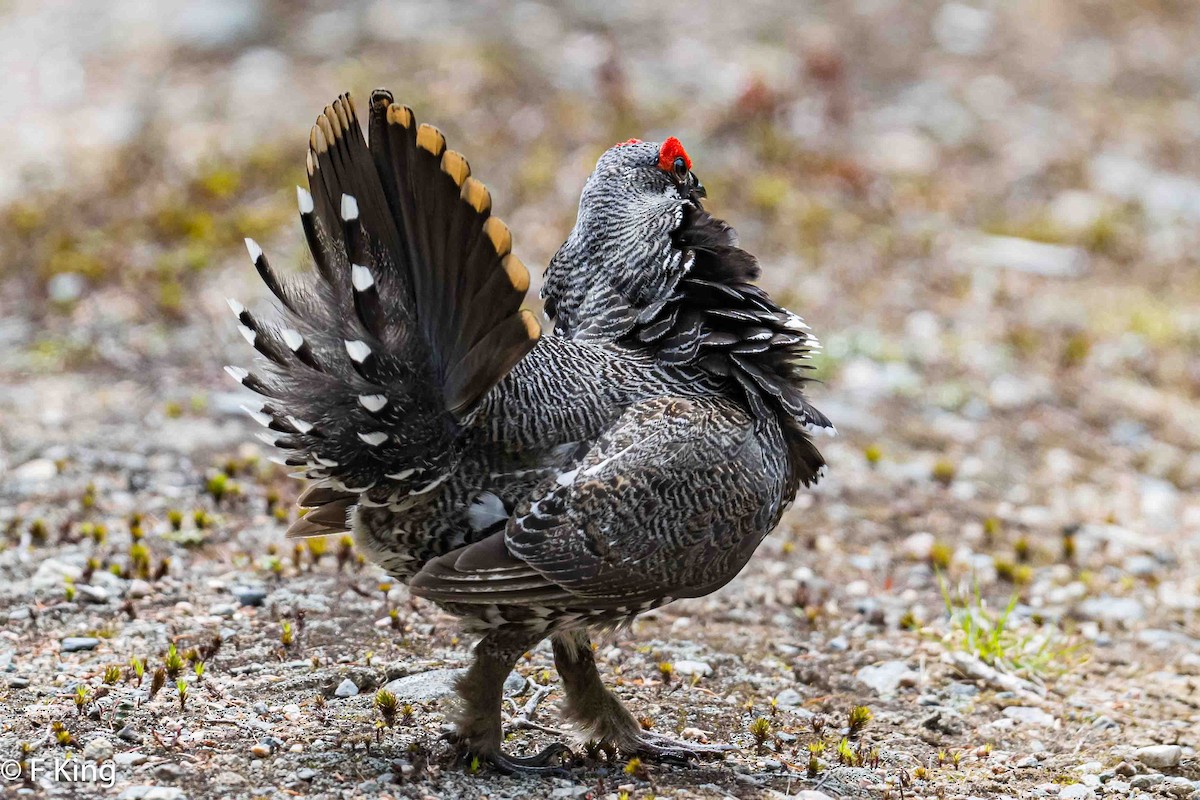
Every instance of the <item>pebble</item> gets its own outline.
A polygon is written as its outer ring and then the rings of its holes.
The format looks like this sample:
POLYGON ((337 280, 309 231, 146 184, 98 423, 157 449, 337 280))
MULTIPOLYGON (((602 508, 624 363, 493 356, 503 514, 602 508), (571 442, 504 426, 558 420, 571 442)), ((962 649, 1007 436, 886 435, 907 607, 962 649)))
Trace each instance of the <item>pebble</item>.
POLYGON ((908 536, 901 545, 901 551, 908 559, 916 561, 924 561, 928 560, 936 539, 933 534, 928 532, 917 532, 908 536))
POLYGON ((132 767, 139 766, 147 762, 148 758, 145 753, 135 751, 130 752, 116 753, 112 760, 118 765, 132 767))
POLYGON ((359 687, 350 679, 346 677, 337 687, 334 693, 336 697, 345 698, 353 697, 359 694, 359 687))
POLYGON ((130 786, 119 795, 116 800, 186 800, 186 796, 182 789, 169 786, 154 786, 130 786))
POLYGON ((1075 784, 1062 787, 1058 795, 1065 800, 1086 800, 1096 797, 1095 791, 1090 787, 1080 784, 1075 784))
POLYGON ((313 781, 318 776, 318 772, 316 770, 309 768, 303 768, 297 771, 297 778, 302 781, 309 782, 313 781))
POLYGON ((23 463, 12 471, 11 476, 14 483, 39 484, 53 479, 58 473, 57 466, 53 460, 41 458, 23 463))
POLYGON ((227 618, 233 617, 238 611, 238 604, 223 602, 214 604, 209 609, 209 615, 227 618))
POLYGON ((1150 788, 1164 781, 1166 777, 1158 773, 1135 775, 1131 780, 1130 783, 1133 788, 1142 789, 1150 788))
POLYGON ((798 691, 789 688, 782 691, 775 697, 776 703, 779 707, 786 708, 793 708, 800 705, 802 701, 802 697, 798 691))
POLYGON ((1021 723, 1048 727, 1054 725, 1055 719, 1052 715, 1038 708, 1025 706, 1012 706, 1004 709, 1002 713, 1006 717, 1021 723))
POLYGON ((250 749, 250 753, 257 758, 265 758, 271 755, 272 749, 268 743, 260 742, 253 745, 250 749))
POLYGON ((130 743, 141 744, 141 737, 133 727, 127 725, 121 728, 117 735, 122 740, 130 743))
POLYGON ((239 585, 232 588, 231 592, 240 603, 244 606, 257 607, 262 606, 264 601, 268 594, 267 590, 264 587, 239 585))
POLYGON ((83 757, 88 760, 99 762, 107 761, 113 759, 115 748, 112 740, 104 736, 98 736, 89 740, 86 744, 83 750, 83 757))
POLYGON ((704 662, 691 660, 681 660, 674 662, 673 667, 674 672, 681 675, 690 676, 697 675, 703 677, 710 676, 713 672, 712 666, 704 662))
POLYGON ((100 640, 93 637, 67 637, 62 640, 62 652, 91 651, 100 644, 100 640))
POLYGON ((894 695, 899 686, 914 686, 919 679, 919 674, 908 667, 904 661, 893 660, 861 668, 856 675, 857 679, 871 688, 880 696, 885 698, 894 695))
POLYGON ((76 588, 78 596, 83 600, 95 604, 103 604, 108 602, 109 598, 109 594, 104 588, 87 584, 78 584, 76 588))
POLYGON ((399 700, 412 702, 433 700, 452 695, 455 691, 454 685, 456 681, 465 671, 456 669, 436 669, 399 678, 387 683, 383 688, 395 695, 399 700))
POLYGON ((1142 620, 1145 616, 1145 609, 1139 601, 1131 597, 1114 597, 1107 595, 1093 598, 1089 598, 1080 603, 1077 609, 1080 616, 1097 622, 1124 625, 1142 620))
POLYGON ((1176 767, 1180 764, 1182 756, 1182 748, 1178 745, 1154 745, 1140 748, 1135 751, 1135 757, 1140 761, 1150 767, 1157 769, 1176 767))
POLYGON ((133 579, 129 584, 126 590, 126 596, 136 599, 148 597, 153 593, 153 587, 147 581, 140 579, 133 579))

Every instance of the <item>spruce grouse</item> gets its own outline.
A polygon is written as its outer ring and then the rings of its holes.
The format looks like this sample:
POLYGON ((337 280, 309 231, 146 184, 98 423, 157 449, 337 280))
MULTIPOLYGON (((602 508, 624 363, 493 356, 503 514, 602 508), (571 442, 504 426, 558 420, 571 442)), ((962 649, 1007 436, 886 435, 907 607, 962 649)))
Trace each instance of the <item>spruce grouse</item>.
POLYGON ((297 280, 274 271, 257 243, 246 241, 257 270, 281 306, 282 322, 265 321, 231 300, 242 333, 264 359, 259 373, 228 367, 233 378, 265 399, 251 414, 309 484, 298 502, 309 511, 288 530, 293 538, 351 531, 358 548, 412 590, 463 619, 467 630, 481 635, 472 665, 457 687, 456 739, 464 752, 504 771, 553 769, 561 744, 525 759, 502 753, 501 685, 520 656, 548 636, 565 690, 565 712, 579 738, 643 757, 680 758, 703 749, 646 732, 599 678, 589 631, 611 629, 672 600, 708 595, 737 575, 803 485, 815 484, 825 465, 810 436, 834 428, 804 397, 806 360, 820 347, 804 322, 752 283, 759 269, 730 226, 703 210, 705 192, 680 141, 627 141, 605 151, 583 189, 575 226, 545 272, 543 297, 554 331, 543 333, 536 315, 520 308, 530 283, 527 270, 511 251, 512 237, 462 155, 384 89, 372 93, 366 139, 349 94, 326 107, 309 134, 308 191, 297 189, 301 220, 316 273, 297 280))

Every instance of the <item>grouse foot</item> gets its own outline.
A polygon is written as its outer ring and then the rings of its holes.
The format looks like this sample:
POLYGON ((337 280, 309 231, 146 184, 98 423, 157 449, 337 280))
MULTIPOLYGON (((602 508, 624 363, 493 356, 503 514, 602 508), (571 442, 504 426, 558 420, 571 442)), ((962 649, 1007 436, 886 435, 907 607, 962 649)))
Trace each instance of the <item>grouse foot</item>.
POLYGON ((565 712, 582 738, 597 743, 598 749, 612 755, 616 753, 667 763, 688 763, 703 757, 715 757, 736 748, 729 745, 708 745, 684 742, 646 731, 613 693, 604 686, 597 670, 590 641, 584 632, 573 632, 556 636, 552 639, 556 668, 562 677, 566 695, 565 712))
POLYGON ((461 750, 457 761, 463 766, 470 768, 479 765, 488 765, 505 775, 517 773, 568 776, 569 774, 563 766, 563 757, 571 754, 570 748, 561 743, 553 743, 535 755, 527 757, 508 755, 497 746, 488 745, 480 746, 475 744, 455 733, 446 734, 443 738, 452 743, 461 750))

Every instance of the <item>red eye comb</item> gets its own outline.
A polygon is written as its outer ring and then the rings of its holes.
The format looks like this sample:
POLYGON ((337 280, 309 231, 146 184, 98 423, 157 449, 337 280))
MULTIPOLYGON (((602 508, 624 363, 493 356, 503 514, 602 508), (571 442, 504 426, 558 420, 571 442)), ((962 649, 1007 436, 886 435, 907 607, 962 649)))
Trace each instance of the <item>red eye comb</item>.
POLYGON ((623 142, 618 143, 616 146, 620 147, 621 146, 636 144, 641 143, 642 140, 635 138, 631 138, 623 142))
POLYGON ((658 164, 659 168, 666 171, 671 171, 674 167, 674 162, 677 157, 682 157, 687 170, 691 169, 692 163, 681 142, 675 137, 669 137, 661 144, 658 164))

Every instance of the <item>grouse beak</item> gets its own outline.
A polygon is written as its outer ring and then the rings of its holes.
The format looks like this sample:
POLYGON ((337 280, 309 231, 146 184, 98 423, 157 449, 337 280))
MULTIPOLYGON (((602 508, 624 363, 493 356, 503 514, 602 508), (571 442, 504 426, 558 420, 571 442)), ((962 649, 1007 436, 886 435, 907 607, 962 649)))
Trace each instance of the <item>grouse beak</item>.
POLYGON ((707 194, 706 190, 702 183, 697 179, 695 179, 695 184, 692 190, 692 195, 697 198, 706 198, 707 194))

